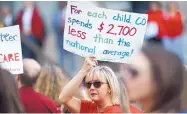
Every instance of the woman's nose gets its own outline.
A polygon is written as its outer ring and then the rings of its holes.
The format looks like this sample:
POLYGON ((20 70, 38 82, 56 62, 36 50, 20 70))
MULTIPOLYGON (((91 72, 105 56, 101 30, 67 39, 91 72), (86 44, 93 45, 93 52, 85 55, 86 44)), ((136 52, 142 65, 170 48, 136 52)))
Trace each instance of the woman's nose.
POLYGON ((95 88, 93 84, 92 83, 90 89, 95 89, 95 88))

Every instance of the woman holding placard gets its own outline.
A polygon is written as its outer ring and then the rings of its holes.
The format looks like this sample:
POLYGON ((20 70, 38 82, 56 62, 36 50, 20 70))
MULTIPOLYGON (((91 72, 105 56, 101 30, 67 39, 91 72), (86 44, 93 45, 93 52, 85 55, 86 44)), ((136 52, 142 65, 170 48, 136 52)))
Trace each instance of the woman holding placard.
MULTIPOLYGON (((112 70, 108 67, 104 66, 97 66, 98 64, 96 58, 91 56, 91 57, 86 58, 84 64, 82 68, 78 73, 64 88, 61 93, 59 98, 60 98, 62 102, 70 111, 70 112, 83 113, 95 113, 99 112, 108 113, 121 113, 123 112, 119 104, 120 104, 120 93, 119 84, 116 76, 112 70), (82 82, 84 82, 87 89, 89 96, 92 101, 81 100, 74 97, 73 96, 74 94, 78 89, 82 82)), ((128 103, 126 106, 126 112, 128 112, 128 103)))

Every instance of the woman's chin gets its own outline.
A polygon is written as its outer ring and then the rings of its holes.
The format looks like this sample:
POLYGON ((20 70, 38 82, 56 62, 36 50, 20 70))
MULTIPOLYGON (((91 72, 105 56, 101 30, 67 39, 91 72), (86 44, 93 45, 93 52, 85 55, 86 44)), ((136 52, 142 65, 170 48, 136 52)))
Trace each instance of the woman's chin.
POLYGON ((90 97, 91 100, 95 102, 98 102, 100 100, 98 98, 94 97, 90 97))

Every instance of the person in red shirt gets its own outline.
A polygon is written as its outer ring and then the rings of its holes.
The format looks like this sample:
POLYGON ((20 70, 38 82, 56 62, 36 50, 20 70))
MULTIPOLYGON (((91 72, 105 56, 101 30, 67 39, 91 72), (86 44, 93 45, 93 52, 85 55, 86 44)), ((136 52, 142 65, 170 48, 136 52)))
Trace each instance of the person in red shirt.
POLYGON ((49 98, 41 94, 34 91, 33 87, 32 87, 36 80, 39 72, 40 72, 40 66, 35 60, 31 59, 24 59, 23 62, 24 70, 24 74, 21 74, 16 76, 16 80, 18 85, 19 91, 18 89, 19 95, 19 96, 24 107, 25 112, 28 113, 54 113, 58 112, 55 102, 53 101, 49 98))
POLYGON ((176 2, 172 1, 173 2, 169 2, 167 6, 167 13, 168 17, 166 21, 166 26, 168 33, 169 38, 171 39, 175 39, 177 35, 178 36, 181 35, 183 32, 183 27, 184 29, 182 19, 182 15, 179 10, 176 2))
POLYGON ((22 37, 21 44, 22 42, 22 49, 23 57, 25 58, 29 58, 36 59, 37 57, 37 56, 29 45, 29 44, 26 43, 26 40, 28 43, 28 41, 34 44, 39 47, 40 49, 44 41, 45 35, 45 27, 44 22, 40 14, 39 10, 34 2, 30 1, 25 1, 24 3, 24 7, 19 11, 16 17, 16 24, 18 24, 19 25, 22 37))
MULTIPOLYGON (((120 106, 120 90, 119 83, 116 76, 112 70, 108 67, 104 66, 98 66, 97 67, 98 63, 95 57, 91 56, 86 58, 84 64, 82 68, 78 73, 63 89, 59 97, 64 105, 66 107, 67 107, 70 112, 75 113, 121 113, 123 112, 120 106), (82 100, 74 97, 73 96, 78 89, 82 82, 84 82, 85 86, 87 89, 88 94, 91 101, 86 100, 82 100)), ((126 104, 127 109, 128 109, 128 104, 126 104)), ((130 111, 126 110, 125 112, 129 112, 130 111)))
POLYGON ((168 37, 164 38, 163 41, 165 42, 163 42, 166 49, 175 53, 180 57, 183 62, 184 62, 184 54, 183 54, 184 52, 183 47, 184 49, 183 44, 184 46, 183 41, 184 43, 183 37, 183 33, 184 29, 182 15, 179 10, 176 2, 172 1, 174 2, 169 2, 167 6, 167 17, 168 17, 166 21, 166 26, 168 33, 168 37))
MULTIPOLYGON (((150 39, 148 40, 152 42, 153 40, 153 42, 162 43, 162 37, 163 39, 166 35, 167 37, 167 32, 165 26, 165 20, 166 16, 164 12, 161 10, 161 6, 160 2, 156 1, 154 1, 150 3, 150 9, 146 12, 148 15, 148 26, 151 25, 156 25, 155 31, 153 32, 155 32, 154 36, 152 36, 151 38, 147 38, 150 39)), ((151 28, 146 28, 148 29, 147 32, 149 29, 153 29, 151 28)), ((148 33, 146 32, 146 34, 150 34, 148 33)))

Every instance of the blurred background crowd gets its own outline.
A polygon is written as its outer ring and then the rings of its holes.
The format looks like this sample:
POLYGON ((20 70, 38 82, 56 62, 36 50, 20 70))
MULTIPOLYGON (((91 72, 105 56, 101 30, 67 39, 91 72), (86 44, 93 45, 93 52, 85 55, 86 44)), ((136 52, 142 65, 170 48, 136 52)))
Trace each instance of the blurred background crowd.
MULTIPOLYGON (((0 27, 4 27, 19 24, 21 32, 22 40, 22 50, 24 58, 32 58, 38 61, 41 65, 48 64, 55 64, 61 67, 66 74, 71 77, 79 70, 80 66, 84 59, 81 57, 66 51, 63 48, 63 35, 65 15, 65 11, 67 2, 65 1, 38 1, 32 2, 12 1, 0 1, 1 16, 0 17, 0 27)), ((145 13, 149 14, 149 18, 147 28, 147 32, 144 38, 149 41, 162 44, 171 51, 173 51, 179 55, 185 65, 187 63, 185 58, 187 57, 187 53, 184 52, 186 39, 185 38, 186 31, 185 26, 186 26, 185 21, 186 14, 185 13, 187 2, 166 2, 136 1, 117 1, 119 2, 107 1, 101 2, 81 1, 90 5, 87 6, 95 6, 99 7, 131 12, 140 13, 145 13), (164 23, 163 20, 168 20, 164 23)), ((120 68, 120 64, 117 63, 101 62, 101 64, 106 64, 110 66, 117 72, 118 72, 120 68)))
MULTIPOLYGON (((50 97, 60 107, 61 103, 58 98, 61 90, 69 81, 81 68, 84 61, 84 58, 66 51, 63 48, 63 34, 64 30, 65 14, 67 2, 63 1, 37 1, 33 2, 13 1, 0 1, 0 27, 6 27, 19 24, 21 33, 21 41, 23 58, 30 58, 35 60, 39 63, 26 59, 24 67, 25 65, 26 72, 20 76, 15 77, 20 88, 24 85, 32 85, 24 76, 32 77, 36 74, 38 78, 34 86, 35 91, 50 97), (37 66, 39 74, 35 73, 37 66)), ((187 52, 185 52, 185 46, 187 45, 186 30, 186 13, 185 13, 187 2, 162 2, 153 1, 155 2, 147 1, 119 1, 121 2, 113 1, 93 2, 89 1, 86 2, 80 1, 88 4, 88 7, 93 6, 124 11, 139 13, 147 13, 149 16, 145 38, 145 42, 152 42, 161 46, 170 51, 174 52, 181 60, 183 64, 187 64, 187 52)), ((152 62, 153 65, 158 64, 158 68, 164 73, 168 73, 168 77, 162 79, 171 84, 173 94, 175 89, 177 92, 181 88, 175 84, 181 85, 183 79, 177 77, 178 81, 172 77, 178 76, 178 77, 182 76, 180 69, 180 67, 176 66, 172 59, 164 60, 169 56, 165 56, 165 51, 158 53, 150 52, 146 48, 145 52, 149 54, 151 59, 154 58, 152 62), (163 63, 169 63, 166 65, 163 63)), ((124 75, 125 64, 106 62, 99 61, 99 65, 105 65, 111 67, 112 69, 118 77, 118 78, 124 75)), ((19 89, 20 95, 27 93, 21 97, 23 101, 28 100, 32 101, 31 97, 36 94, 30 87, 25 87, 25 89, 19 89), (28 94, 28 90, 34 95, 28 94)), ((139 88, 143 83, 145 88, 148 87, 146 82, 147 76, 144 81, 138 80, 135 82, 128 84, 134 84, 136 88, 134 89, 141 93, 143 91, 139 88), (140 86, 135 85, 140 83, 140 86)), ((133 69, 128 69, 131 74, 141 75, 140 78, 145 76, 141 73, 150 74, 145 70, 140 70, 139 73, 133 69)), ((76 96, 79 98, 89 98, 81 87, 76 96)), ((146 65, 141 59, 137 56, 135 63, 141 67, 146 65)), ((183 94, 182 101, 186 100, 186 92, 183 88, 185 94, 183 94)), ((16 98, 15 100, 11 100, 10 104, 15 104, 11 102, 13 101, 17 102, 16 98)), ((4 83, 11 83, 9 80, 4 83)), ((184 104, 185 104, 184 108, 186 109, 186 101, 184 104)), ((6 77, 10 74, 5 73, 6 77)), ((164 77, 167 77, 166 74, 163 74, 164 77)), ((136 80, 132 78, 131 82, 136 80)), ((5 96, 10 95, 6 93, 5 96)), ((139 94, 133 94, 138 96, 139 94)), ((160 88, 160 84, 158 84, 160 88)))

